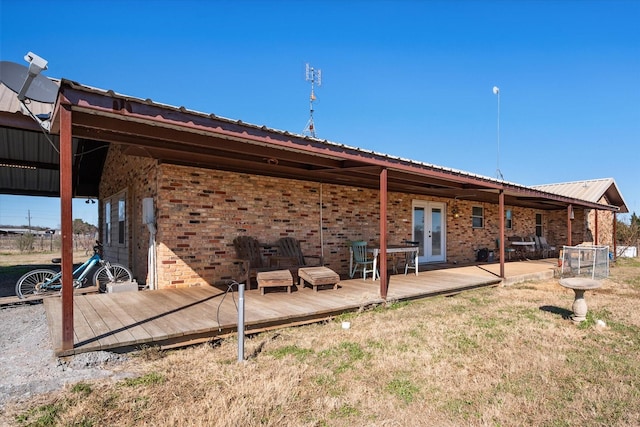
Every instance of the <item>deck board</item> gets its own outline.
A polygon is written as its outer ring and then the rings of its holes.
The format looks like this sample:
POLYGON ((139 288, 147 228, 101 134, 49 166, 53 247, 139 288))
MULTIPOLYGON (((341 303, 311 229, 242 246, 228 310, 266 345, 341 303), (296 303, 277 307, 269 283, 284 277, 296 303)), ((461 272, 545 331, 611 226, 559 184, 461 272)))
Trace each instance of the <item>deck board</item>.
POLYGON ((104 307, 105 315, 108 315, 117 320, 113 322, 115 326, 119 326, 117 330, 126 330, 131 337, 131 341, 135 344, 141 344, 147 342, 152 341, 153 335, 143 327, 145 325, 138 325, 137 322, 121 304, 117 304, 112 298, 94 298, 95 300, 99 300, 104 307))
MULTIPOLYGON (((144 345, 171 346, 202 341, 237 331, 238 291, 226 293, 215 287, 194 288, 84 295, 74 295, 74 328, 75 344, 72 350, 62 350, 61 298, 49 298, 44 300, 50 329, 51 340, 57 356, 100 350, 135 348, 144 345)), ((245 329, 250 332, 324 320, 338 314, 385 302, 379 297, 379 281, 356 279, 340 281, 338 289, 321 289, 315 293, 310 287, 295 286, 292 293, 272 291, 262 295, 258 289, 245 291, 245 329)), ((442 270, 421 271, 418 276, 411 274, 390 275, 389 280, 387 301, 418 299, 436 295, 451 294, 478 287, 498 284, 502 280, 489 268, 466 267, 442 270)), ((526 265, 525 274, 551 269, 549 264, 526 265)))
POLYGON ((101 334, 112 334, 115 339, 115 344, 135 342, 137 338, 127 326, 126 321, 127 317, 122 317, 114 313, 112 309, 118 309, 118 306, 111 304, 110 306, 109 304, 111 300, 107 298, 87 298, 87 301, 100 316, 101 324, 105 326, 101 334))

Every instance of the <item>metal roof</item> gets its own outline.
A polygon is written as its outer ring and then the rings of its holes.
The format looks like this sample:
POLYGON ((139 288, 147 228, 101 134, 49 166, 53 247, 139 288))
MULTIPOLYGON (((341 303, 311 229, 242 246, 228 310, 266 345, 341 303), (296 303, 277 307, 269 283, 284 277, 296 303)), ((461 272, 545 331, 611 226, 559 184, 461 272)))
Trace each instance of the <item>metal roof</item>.
MULTIPOLYGON (((506 204, 549 210, 562 209, 571 204, 587 207, 601 207, 597 202, 587 201, 472 173, 385 154, 352 146, 247 123, 214 115, 120 94, 62 79, 51 131, 52 135, 59 132, 59 108, 63 103, 72 109, 72 126, 74 158, 74 196, 96 197, 107 146, 112 142, 124 145, 126 154, 153 158, 163 162, 237 172, 379 189, 381 172, 385 168, 388 172, 388 191, 464 199, 481 202, 496 203, 499 191, 504 191, 506 204)), ((59 164, 57 150, 57 137, 53 136, 50 143, 32 119, 21 113, 15 95, 6 88, 0 88, 0 163, 32 166, 36 168, 0 167, 0 193, 59 195, 59 164)), ((44 107, 32 102, 30 107, 36 114, 37 108, 52 108, 46 103, 44 107)), ((618 210, 612 204, 603 209, 618 210)))
POLYGON ((613 178, 596 179, 561 183, 539 185, 531 186, 533 188, 552 193, 596 203, 600 203, 603 198, 611 205, 618 206, 621 213, 628 213, 628 209, 624 200, 613 178))
MULTIPOLYGON (((59 196, 59 139, 57 135, 44 132, 33 118, 23 111, 15 93, 0 82, 0 193, 20 195, 59 196)), ((72 141, 75 160, 76 177, 74 183, 74 197, 98 197, 99 174, 95 171, 101 171, 108 145, 104 143, 94 143, 74 137, 72 141), (98 149, 103 152, 91 151, 98 149)), ((27 104, 33 115, 52 114, 56 105, 31 101, 27 104)))

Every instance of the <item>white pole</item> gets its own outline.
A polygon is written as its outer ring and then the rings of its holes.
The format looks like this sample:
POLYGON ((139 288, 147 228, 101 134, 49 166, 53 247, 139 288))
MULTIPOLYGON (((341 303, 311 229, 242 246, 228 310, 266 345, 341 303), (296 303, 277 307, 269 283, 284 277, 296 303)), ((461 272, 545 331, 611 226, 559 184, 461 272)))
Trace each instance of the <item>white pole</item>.
POLYGON ((493 87, 493 92, 497 97, 497 161, 496 178, 504 180, 504 178, 500 170, 499 164, 500 158, 500 89, 496 86, 493 87))
POLYGON ((244 324, 244 299, 245 283, 239 283, 238 286, 239 295, 238 312, 238 362, 244 362, 244 324))

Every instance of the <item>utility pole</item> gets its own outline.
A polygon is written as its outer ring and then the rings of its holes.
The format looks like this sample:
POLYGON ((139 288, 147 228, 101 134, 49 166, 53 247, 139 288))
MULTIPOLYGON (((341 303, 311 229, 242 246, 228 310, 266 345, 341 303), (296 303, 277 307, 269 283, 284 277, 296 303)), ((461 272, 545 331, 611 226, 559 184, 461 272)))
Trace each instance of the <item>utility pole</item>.
POLYGON ((29 234, 31 234, 31 219, 30 210, 28 210, 28 217, 27 215, 28 222, 28 226, 29 234))

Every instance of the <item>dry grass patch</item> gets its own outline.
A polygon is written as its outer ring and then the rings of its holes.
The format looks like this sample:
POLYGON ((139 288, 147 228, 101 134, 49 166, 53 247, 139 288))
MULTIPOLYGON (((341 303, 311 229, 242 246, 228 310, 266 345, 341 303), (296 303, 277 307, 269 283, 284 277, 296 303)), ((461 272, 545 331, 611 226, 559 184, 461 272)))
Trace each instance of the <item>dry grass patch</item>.
POLYGON ((114 383, 106 380, 72 386, 60 393, 31 400, 29 409, 11 407, 18 425, 164 425, 281 426, 428 425, 451 426, 469 425, 624 426, 640 425, 640 314, 637 309, 640 298, 640 262, 622 260, 612 270, 612 275, 601 290, 587 292, 590 319, 578 328, 568 319, 574 295, 553 280, 466 292, 453 297, 440 297, 407 303, 396 303, 367 312, 345 315, 333 322, 286 329, 254 336, 246 342, 247 362, 237 363, 237 341, 231 340, 172 351, 144 350, 126 369, 137 368, 139 377, 114 383), (349 319, 352 329, 342 330, 340 320, 349 319), (46 414, 48 422, 37 423, 38 414, 46 414), (606 328, 595 326, 597 318, 606 321, 606 328))

